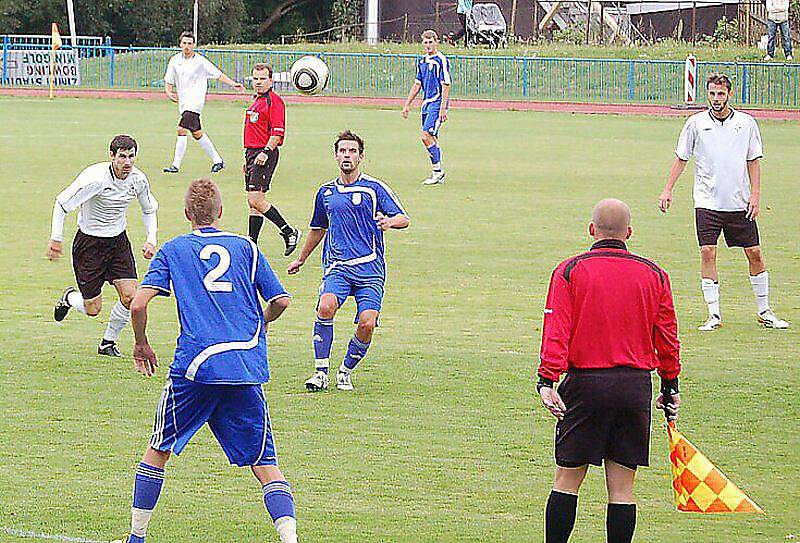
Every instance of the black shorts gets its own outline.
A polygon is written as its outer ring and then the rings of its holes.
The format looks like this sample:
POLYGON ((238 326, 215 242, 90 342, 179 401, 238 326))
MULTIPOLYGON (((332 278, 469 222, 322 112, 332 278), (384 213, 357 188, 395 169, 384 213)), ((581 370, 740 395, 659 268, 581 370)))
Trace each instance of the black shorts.
POLYGON ((202 129, 200 118, 200 114, 192 111, 184 111, 181 115, 178 126, 194 132, 198 131, 202 129))
POLYGON ((716 247, 720 232, 724 233, 725 242, 728 247, 740 247, 747 248, 759 245, 759 234, 756 221, 747 219, 747 211, 718 211, 701 208, 696 208, 696 229, 699 246, 711 245, 716 247))
POLYGON ((110 238, 97 237, 86 234, 78 230, 74 239, 72 247, 72 258, 75 275, 79 289, 84 299, 91 299, 100 295, 104 282, 112 283, 119 279, 137 279, 137 273, 134 258, 129 240, 125 232, 110 238))
POLYGON ((245 165, 244 178, 246 191, 256 191, 267 192, 270 188, 271 181, 279 159, 279 147, 268 153, 268 160, 262 167, 255 163, 256 156, 261 153, 263 149, 257 148, 245 148, 245 165))
POLYGON ((652 390, 650 371, 624 367, 605 369, 571 370, 557 390, 567 408, 564 418, 556 424, 555 457, 558 466, 572 468, 591 464, 600 466, 605 458, 632 469, 649 465, 649 447, 652 390))

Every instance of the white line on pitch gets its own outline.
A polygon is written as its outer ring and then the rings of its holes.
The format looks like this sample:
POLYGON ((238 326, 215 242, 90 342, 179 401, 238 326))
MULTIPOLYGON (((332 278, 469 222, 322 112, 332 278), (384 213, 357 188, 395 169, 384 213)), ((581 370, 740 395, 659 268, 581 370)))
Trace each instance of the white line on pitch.
POLYGON ((88 539, 84 538, 80 538, 58 535, 44 534, 26 530, 21 530, 2 527, 0 531, 7 534, 21 538, 27 538, 44 540, 59 541, 67 543, 107 543, 107 542, 88 539))

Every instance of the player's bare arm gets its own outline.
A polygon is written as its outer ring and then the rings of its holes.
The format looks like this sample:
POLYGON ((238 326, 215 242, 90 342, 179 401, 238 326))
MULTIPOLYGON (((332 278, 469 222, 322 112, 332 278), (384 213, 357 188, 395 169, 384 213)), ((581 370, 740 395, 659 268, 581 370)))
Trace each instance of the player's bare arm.
POLYGON ((281 136, 269 136, 266 147, 265 151, 269 151, 267 152, 262 152, 257 155, 255 159, 255 163, 260 166, 266 165, 268 158, 268 153, 274 151, 278 146, 280 142, 281 136))
POLYGON ((747 168, 751 186, 751 194, 748 201, 747 212, 747 218, 754 221, 758 216, 760 212, 761 175, 760 160, 756 159, 747 162, 747 168))
POLYGON ((559 420, 562 420, 566 412, 566 407, 558 392, 552 387, 541 387, 539 392, 544 406, 548 409, 549 412, 559 420))
POLYGON ((165 83, 165 92, 171 101, 177 103, 179 99, 174 85, 170 83, 165 83))
POLYGON ((683 160, 676 156, 671 165, 668 179, 666 184, 659 199, 659 208, 662 212, 666 213, 670 207, 672 198, 672 191, 680 176, 686 168, 687 161, 683 160))
POLYGON ((135 338, 135 344, 133 354, 136 371, 150 378, 154 374, 158 364, 156 355, 149 343, 146 333, 147 319, 147 307, 149 303, 157 294, 156 289, 145 287, 140 287, 135 296, 130 308, 131 314, 131 321, 135 338))
POLYGON ((448 117, 448 103, 451 85, 447 84, 442 84, 442 92, 441 107, 439 113, 439 118, 441 122, 445 122, 448 117))
POLYGON ((291 300, 290 296, 283 296, 270 301, 264 311, 264 316, 267 323, 273 322, 280 317, 290 304, 291 300))
POLYGON ((390 229, 403 229, 409 227, 410 221, 408 217, 402 214, 395 215, 389 218, 379 211, 376 216, 376 223, 379 229, 383 231, 386 231, 390 229))
POLYGON ((402 114, 403 118, 408 118, 410 107, 416 97, 421 89, 421 85, 419 81, 415 81, 412 85, 408 96, 402 110, 402 114))
POLYGON ((229 86, 230 86, 243 93, 246 91, 244 85, 233 80, 224 73, 220 75, 219 80, 229 86))
POLYGON ((288 266, 287 273, 291 275, 298 273, 305 262, 324 238, 326 231, 325 229, 311 229, 307 236, 299 255, 297 259, 288 266))
POLYGON ((63 256, 63 250, 62 241, 51 240, 48 241, 47 256, 49 260, 54 261, 63 256))

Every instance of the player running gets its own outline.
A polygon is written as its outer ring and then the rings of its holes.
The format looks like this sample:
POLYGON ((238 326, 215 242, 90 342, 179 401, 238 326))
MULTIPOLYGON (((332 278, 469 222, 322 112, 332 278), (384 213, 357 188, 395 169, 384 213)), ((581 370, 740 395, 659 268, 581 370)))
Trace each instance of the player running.
POLYGON ((328 367, 333 338, 334 315, 349 296, 354 296, 357 306, 357 327, 337 374, 337 389, 352 391, 351 373, 358 363, 366 356, 381 307, 385 283, 384 232, 390 229, 403 229, 408 227, 409 219, 392 190, 382 182, 360 172, 359 166, 364 157, 364 141, 350 130, 340 133, 334 144, 335 157, 341 176, 322 185, 317 191, 309 233, 298 257, 288 268, 288 274, 296 274, 321 241, 325 240, 322 256, 323 274, 314 329, 315 374, 304 383, 309 391, 327 390, 329 384, 328 367))
POLYGON ((48 243, 47 257, 53 262, 62 256, 63 227, 67 214, 79 208, 78 227, 72 246, 72 262, 78 290, 69 286, 54 306, 54 320, 61 322, 72 309, 91 317, 99 315, 102 305, 102 286, 106 281, 115 287, 119 299, 112 308, 108 324, 98 347, 98 355, 123 356, 117 346, 117 340, 130 319, 129 307, 136 291, 137 275, 135 261, 126 231, 126 213, 129 205, 134 199, 139 201, 146 233, 146 240, 141 250, 144 257, 149 260, 155 253, 157 242, 157 201, 152 195, 147 176, 133 165, 137 157, 137 142, 127 134, 113 137, 109 148, 110 162, 97 163, 84 169, 72 184, 56 197, 52 216, 51 237, 48 243))
POLYGON ((445 176, 442 166, 442 154, 438 139, 438 135, 441 124, 447 120, 447 113, 451 81, 449 62, 443 54, 437 51, 438 39, 436 32, 430 29, 424 31, 421 35, 425 53, 417 62, 417 74, 402 110, 402 116, 408 119, 409 109, 417 94, 422 90, 423 98, 421 110, 422 114, 422 141, 429 154, 432 166, 432 175, 421 183, 424 185, 430 185, 443 184, 445 176))
POLYGON ((180 454, 195 433, 207 422, 232 465, 248 466, 262 485, 264 502, 283 543, 297 543, 294 503, 291 488, 278 467, 268 408, 261 386, 270 378, 265 327, 281 315, 291 300, 257 246, 248 238, 218 229, 223 206, 219 187, 209 179, 200 179, 191 183, 185 195, 185 214, 192 226, 192 232, 175 238, 164 244, 153 260, 132 305, 133 326, 136 340, 134 358, 137 370, 150 378, 154 373, 159 363, 146 335, 148 303, 157 295, 175 295, 181 328, 174 357, 155 416, 154 431, 141 462, 136 469, 130 534, 120 541, 127 543, 143 543, 164 481, 166 464, 172 453, 180 454), (259 297, 268 303, 263 312, 259 297))
POLYGON ((249 210, 249 236, 256 244, 265 217, 271 221, 279 230, 285 245, 284 256, 288 256, 296 249, 300 236, 300 231, 290 226, 275 206, 266 201, 265 194, 270 188, 271 181, 278 163, 280 153, 279 148, 283 143, 285 135, 285 106, 281 97, 273 91, 272 69, 269 64, 258 63, 253 66, 251 73, 253 88, 256 94, 255 100, 248 108, 245 115, 244 132, 245 162, 244 172, 249 210))
POLYGON ((784 329, 789 327, 789 323, 778 318, 769 306, 769 279, 760 245, 756 219, 760 212, 761 182, 760 160, 763 156, 761 135, 755 119, 746 113, 733 110, 729 104, 732 86, 730 79, 725 74, 712 74, 707 81, 707 92, 710 108, 689 118, 681 132, 668 180, 659 200, 660 210, 666 213, 670 207, 673 188, 690 158, 695 157, 694 199, 697 236, 701 255, 701 288, 710 313, 707 321, 699 327, 699 331, 712 331, 722 326, 716 258, 716 246, 722 232, 729 247, 742 247, 748 260, 750 281, 756 298, 759 323, 768 328, 784 329))
POLYGON ((212 161, 211 173, 216 173, 223 169, 224 162, 208 135, 203 133, 200 118, 205 102, 209 79, 216 79, 244 93, 244 86, 232 80, 211 62, 195 51, 195 38, 192 32, 183 32, 179 39, 180 52, 170 58, 164 78, 166 95, 174 102, 178 103, 180 115, 174 156, 172 164, 164 169, 164 173, 178 173, 188 142, 188 132, 196 140, 212 161))

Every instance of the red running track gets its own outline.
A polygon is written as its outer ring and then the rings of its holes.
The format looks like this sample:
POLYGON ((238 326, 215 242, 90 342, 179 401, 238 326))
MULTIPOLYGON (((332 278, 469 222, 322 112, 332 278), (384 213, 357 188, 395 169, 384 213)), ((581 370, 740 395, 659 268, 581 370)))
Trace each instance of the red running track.
MULTIPOLYGON (((584 114, 683 116, 690 114, 693 110, 660 105, 639 104, 576 103, 548 101, 521 101, 515 100, 499 101, 471 99, 467 100, 454 99, 450 103, 452 108, 517 111, 558 112, 584 114)), ((307 103, 337 105, 372 106, 401 109, 404 100, 395 98, 351 97, 287 95, 284 100, 288 103, 307 103)), ((57 89, 56 97, 86 98, 119 98, 153 100, 167 100, 165 94, 157 91, 57 89)), ((760 119, 767 119, 800 121, 800 110, 774 109, 741 109, 760 119)), ((30 96, 42 97, 48 95, 48 89, 28 88, 0 88, 0 96, 30 96)), ((212 93, 208 95, 208 100, 249 101, 249 95, 242 95, 222 93, 212 93)))

